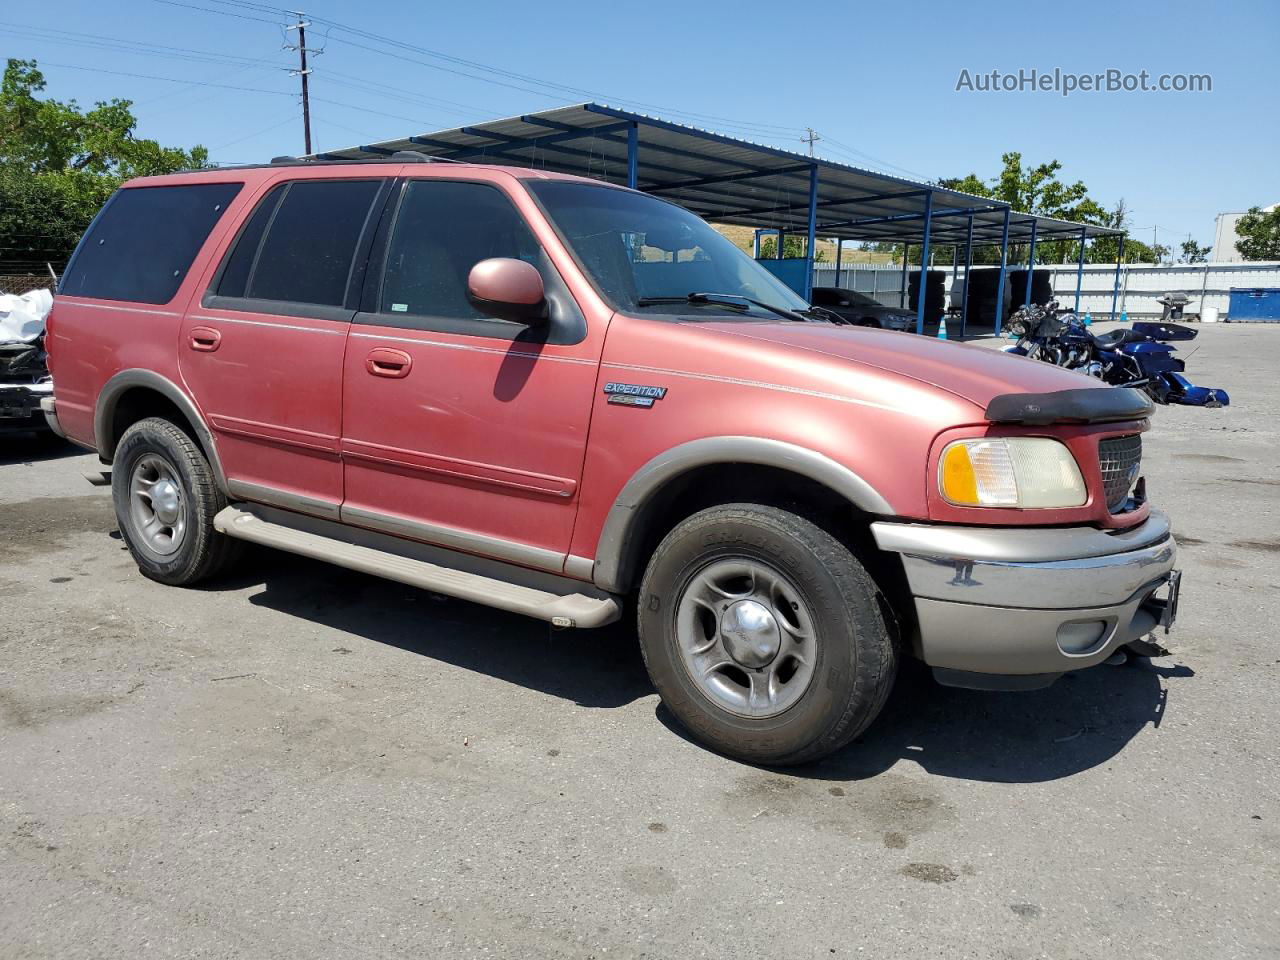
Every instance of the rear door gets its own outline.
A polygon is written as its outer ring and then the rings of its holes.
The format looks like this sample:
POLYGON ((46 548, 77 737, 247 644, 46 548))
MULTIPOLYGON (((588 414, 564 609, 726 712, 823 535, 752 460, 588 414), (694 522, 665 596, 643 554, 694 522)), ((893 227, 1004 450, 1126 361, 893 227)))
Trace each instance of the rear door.
POLYGON ((339 451, 342 365, 348 328, 358 300, 368 244, 391 181, 383 175, 336 179, 306 178, 280 181, 268 188, 228 248, 200 303, 187 312, 179 342, 180 370, 214 434, 232 495, 337 519, 344 483, 339 451))
POLYGON ((364 309, 351 325, 344 369, 342 454, 345 462, 344 521, 542 569, 561 570, 571 537, 599 359, 599 339, 588 339, 584 316, 499 174, 488 180, 479 172, 469 182, 435 177, 406 180, 396 212, 383 218, 383 236, 374 246, 364 309), (467 298, 467 278, 474 264, 489 257, 520 257, 539 269, 549 296, 550 318, 546 326, 532 327, 489 317, 467 298))

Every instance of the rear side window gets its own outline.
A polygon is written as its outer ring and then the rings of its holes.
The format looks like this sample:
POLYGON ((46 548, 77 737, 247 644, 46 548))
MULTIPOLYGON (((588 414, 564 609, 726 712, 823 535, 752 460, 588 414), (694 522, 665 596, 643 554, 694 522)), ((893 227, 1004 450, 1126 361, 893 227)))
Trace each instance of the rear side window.
POLYGON ((60 284, 59 292, 65 295, 154 304, 167 304, 176 294, 198 252, 232 200, 242 188, 242 183, 194 183, 174 186, 138 187, 119 190, 99 214, 82 240, 60 284))
POLYGON ((215 293, 219 296, 337 307, 343 304, 357 246, 382 180, 354 179, 338 181, 296 181, 276 187, 259 205, 241 233, 219 279, 215 293))

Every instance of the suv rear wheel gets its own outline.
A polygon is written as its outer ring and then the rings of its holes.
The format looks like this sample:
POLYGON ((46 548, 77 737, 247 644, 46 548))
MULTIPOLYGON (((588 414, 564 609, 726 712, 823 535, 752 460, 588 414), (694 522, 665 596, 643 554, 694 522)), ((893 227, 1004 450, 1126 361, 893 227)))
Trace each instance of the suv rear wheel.
POLYGON ((112 493, 120 532, 144 576, 169 585, 191 585, 222 571, 239 552, 239 543, 214 531, 213 518, 226 504, 206 458, 191 438, 170 421, 152 417, 133 424, 124 432, 115 454, 112 472, 112 493))
POLYGON ((751 762, 782 765, 813 761, 845 745, 872 722, 884 704, 896 673, 896 651, 880 605, 879 590, 865 569, 846 547, 810 521, 779 509, 752 504, 736 504, 709 508, 685 520, 663 540, 651 559, 642 582, 638 614, 641 643, 648 671, 666 706, 699 739, 725 754, 751 762))

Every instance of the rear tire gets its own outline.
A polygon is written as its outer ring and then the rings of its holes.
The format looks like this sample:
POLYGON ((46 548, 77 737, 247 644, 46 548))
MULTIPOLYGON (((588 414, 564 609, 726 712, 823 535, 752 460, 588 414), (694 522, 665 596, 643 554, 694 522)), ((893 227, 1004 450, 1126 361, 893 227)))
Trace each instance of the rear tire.
POLYGON ((125 431, 115 453, 112 471, 112 493, 120 532, 143 575, 164 584, 184 586, 194 584, 220 573, 239 556, 242 544, 215 531, 212 518, 228 504, 218 487, 207 459, 189 435, 167 420, 149 417, 134 424, 125 431))
POLYGON ((813 761, 844 746, 871 723, 883 707, 895 677, 898 656, 882 610, 883 599, 872 577, 844 545, 808 520, 782 510, 755 504, 732 504, 703 510, 682 522, 662 541, 650 560, 640 589, 638 619, 642 650, 651 679, 667 707, 698 740, 727 755, 752 763, 787 765, 813 761))

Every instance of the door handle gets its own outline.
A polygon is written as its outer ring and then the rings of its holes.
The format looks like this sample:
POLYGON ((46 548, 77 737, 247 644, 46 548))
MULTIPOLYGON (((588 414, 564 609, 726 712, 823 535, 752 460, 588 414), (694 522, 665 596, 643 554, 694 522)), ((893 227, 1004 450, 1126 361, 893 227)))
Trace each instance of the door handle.
POLYGON ((376 348, 367 355, 366 362, 366 369, 371 375, 388 378, 405 378, 409 373, 412 366, 412 357, 403 351, 387 348, 376 348))
POLYGON ((203 352, 213 352, 219 348, 221 340, 221 333, 213 328, 201 326, 191 328, 189 345, 192 350, 203 352))

